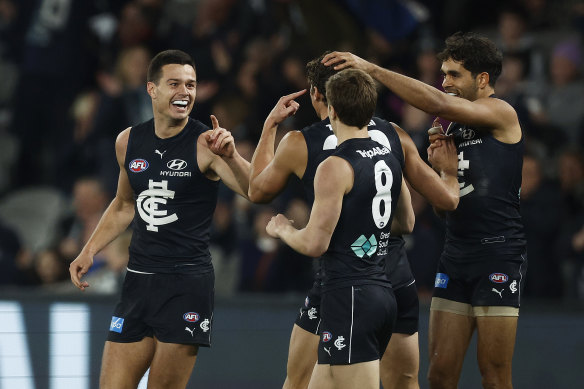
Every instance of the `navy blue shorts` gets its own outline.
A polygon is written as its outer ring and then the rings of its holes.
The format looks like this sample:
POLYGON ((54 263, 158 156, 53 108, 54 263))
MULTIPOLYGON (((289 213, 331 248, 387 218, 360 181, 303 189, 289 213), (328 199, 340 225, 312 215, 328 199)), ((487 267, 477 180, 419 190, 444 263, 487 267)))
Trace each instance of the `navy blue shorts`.
POLYGON ((121 298, 114 311, 109 330, 108 341, 126 343, 139 341, 146 337, 154 336, 159 340, 166 343, 193 344, 209 347, 211 343, 211 338, 214 303, 214 273, 210 272, 202 274, 144 274, 128 271, 123 284, 121 298))
POLYGON ((483 258, 479 261, 465 263, 456 261, 443 254, 440 260, 436 277, 433 297, 468 304, 473 307, 482 306, 503 306, 519 308, 527 267, 527 259, 526 254, 518 255, 500 255, 489 258, 483 258))
POLYGON ((318 364, 341 365, 353 364, 375 360, 380 360, 389 342, 395 323, 397 308, 392 288, 376 285, 355 285, 332 290, 323 293, 321 308, 322 312, 321 335, 318 350, 318 364))

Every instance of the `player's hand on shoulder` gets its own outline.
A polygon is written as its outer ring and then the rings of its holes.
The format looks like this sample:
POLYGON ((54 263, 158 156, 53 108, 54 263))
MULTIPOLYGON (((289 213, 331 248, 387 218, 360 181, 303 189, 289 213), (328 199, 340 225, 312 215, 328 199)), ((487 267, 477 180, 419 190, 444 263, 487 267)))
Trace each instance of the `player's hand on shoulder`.
POLYGON ((307 91, 304 89, 281 97, 276 104, 266 119, 266 123, 269 123, 270 126, 274 126, 278 125, 287 118, 294 115, 298 110, 300 106, 299 103, 294 100, 302 95, 307 91))
POLYGON ((280 234, 281 228, 287 225, 291 225, 292 221, 287 218, 282 214, 277 214, 271 218, 266 227, 266 232, 271 236, 275 238, 279 238, 280 234))
POLYGON ((208 131, 205 135, 205 139, 208 147, 210 151, 219 156, 229 158, 233 156, 235 152, 235 144, 234 139, 231 132, 220 126, 217 119, 214 115, 210 116, 213 128, 212 131, 208 131))
POLYGON ((70 263, 69 269, 70 277, 73 284, 78 288, 83 291, 88 287, 89 287, 89 283, 81 280, 81 279, 89 270, 93 264, 93 256, 82 252, 75 260, 70 263))

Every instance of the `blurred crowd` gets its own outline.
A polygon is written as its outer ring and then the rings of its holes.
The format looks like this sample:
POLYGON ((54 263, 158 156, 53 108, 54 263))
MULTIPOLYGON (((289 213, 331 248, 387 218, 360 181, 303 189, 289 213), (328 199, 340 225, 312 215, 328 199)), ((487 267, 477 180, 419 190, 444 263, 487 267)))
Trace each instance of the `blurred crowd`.
MULTIPOLYGON (((504 53, 503 72, 496 86, 497 94, 517 109, 528 145, 524 161, 521 209, 528 237, 528 271, 525 294, 529 298, 584 301, 584 83, 583 74, 584 0, 514 0, 483 2, 468 0, 47 0, 0 0, 0 151, 0 285, 8 287, 38 287, 58 291, 74 291, 68 280, 68 264, 75 258, 115 193, 118 171, 113 145, 118 132, 152 117, 150 99, 145 89, 147 64, 155 53, 170 48, 185 50, 195 58, 198 79, 197 96, 192 116, 210 126, 210 113, 234 134, 239 152, 250 160, 265 118, 280 96, 307 87, 305 63, 326 50, 350 51, 384 67, 404 73, 441 89, 440 64, 435 57, 446 37, 457 31, 475 31, 490 37, 504 53)), ((309 209, 298 182, 292 179, 286 192, 270 205, 255 205, 222 189, 214 218, 211 249, 217 276, 217 293, 222 296, 240 292, 305 293, 312 281, 314 263, 265 234, 265 226, 273 213, 284 212, 300 226, 308 220, 309 209)), ((406 237, 407 250, 421 296, 430 296, 436 267, 444 239, 444 225, 421 196, 411 193, 417 222, 413 233, 406 237)), ((425 158, 428 130, 434 118, 408 105, 387 90, 380 88, 377 116, 397 123, 409 132, 425 158)), ((94 292, 115 293, 123 277, 131 232, 126 233, 101 252, 87 277, 94 292)), ((302 96, 299 113, 279 126, 280 136, 318 120, 306 95, 302 96)))

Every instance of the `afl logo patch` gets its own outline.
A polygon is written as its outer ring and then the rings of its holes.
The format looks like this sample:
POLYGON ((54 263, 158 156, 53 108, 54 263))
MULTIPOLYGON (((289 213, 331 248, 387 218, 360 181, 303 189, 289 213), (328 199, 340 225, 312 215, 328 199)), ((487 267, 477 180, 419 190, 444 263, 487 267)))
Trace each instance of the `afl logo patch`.
POLYGON ((489 277, 490 281, 494 283, 498 283, 498 284, 507 282, 508 281, 508 277, 506 274, 502 273, 492 273, 489 277))
POLYGON ((144 171, 148 169, 149 165, 149 164, 146 160, 142 159, 135 159, 130 162, 129 167, 130 171, 134 172, 135 173, 139 173, 144 171))
POLYGON ((332 334, 330 332, 326 331, 325 330, 322 334, 322 340, 323 342, 327 342, 331 340, 332 338, 332 334))
POLYGON ((200 317, 198 313, 194 312, 188 312, 183 315, 183 319, 188 322, 196 322, 198 321, 200 317))

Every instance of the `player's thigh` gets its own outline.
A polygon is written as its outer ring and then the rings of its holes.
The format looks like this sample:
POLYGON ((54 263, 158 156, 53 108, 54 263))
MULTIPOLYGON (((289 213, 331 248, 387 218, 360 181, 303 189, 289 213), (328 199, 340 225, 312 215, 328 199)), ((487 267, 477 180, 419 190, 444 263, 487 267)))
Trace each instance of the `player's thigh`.
POLYGON ((432 300, 432 305, 430 314, 429 335, 430 373, 435 370, 450 374, 456 373, 460 372, 466 351, 470 342, 475 326, 475 320, 470 313, 472 310, 470 305, 447 300, 439 299, 435 297, 432 300), (460 313, 454 313, 454 311, 459 309, 460 313), (464 311, 469 312, 469 314, 463 314, 464 311))
POLYGON ((193 344, 181 344, 167 343, 156 341, 156 349, 151 363, 148 384, 148 389, 174 389, 185 388, 195 364, 198 351, 198 346, 193 344))
POLYGON ((336 389, 332 376, 331 365, 325 364, 317 364, 314 368, 308 387, 308 389, 336 389))
POLYGON ((419 350, 418 333, 410 334, 394 333, 392 336, 380 363, 380 375, 384 389, 391 389, 418 388, 419 358, 419 350))
POLYGON ((352 389, 356 388, 363 389, 379 389, 379 360, 373 360, 375 361, 364 362, 348 365, 336 365, 331 367, 332 380, 334 384, 334 388, 341 389, 352 389))
POLYGON ((100 389, 117 389, 136 388, 151 362, 154 354, 154 341, 151 337, 147 337, 138 342, 126 343, 121 343, 106 341, 103 354, 100 381, 100 389))
POLYGON ((316 334, 309 332, 294 324, 290 340, 287 368, 288 377, 295 380, 301 380, 307 383, 311 375, 318 356, 317 351, 320 337, 316 334))
POLYGON ((516 337, 517 323, 518 316, 480 316, 476 318, 477 326, 477 356, 481 372, 485 373, 489 373, 493 370, 507 370, 510 375, 516 337))

